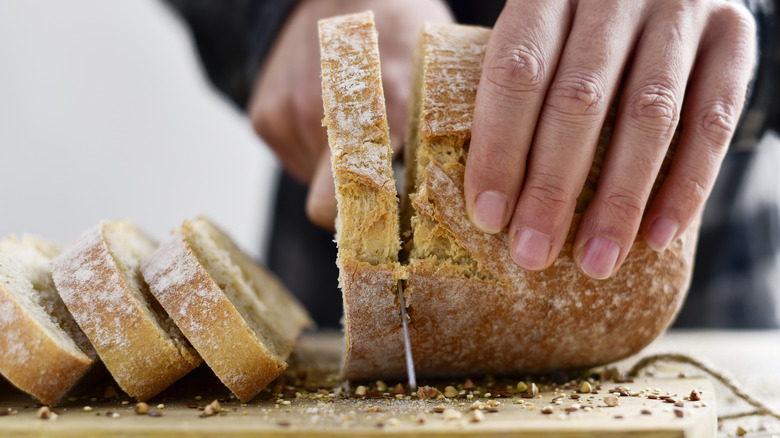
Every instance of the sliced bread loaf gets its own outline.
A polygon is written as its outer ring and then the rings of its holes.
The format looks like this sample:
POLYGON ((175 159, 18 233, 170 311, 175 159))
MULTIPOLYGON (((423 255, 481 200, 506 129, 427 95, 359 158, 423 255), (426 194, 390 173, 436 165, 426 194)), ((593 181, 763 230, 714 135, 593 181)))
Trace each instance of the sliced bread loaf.
MULTIPOLYGON (((515 265, 508 252, 506 232, 491 235, 478 231, 467 217, 463 192, 463 179, 470 138, 474 101, 490 29, 458 25, 428 24, 423 30, 416 56, 413 98, 405 155, 407 173, 402 225, 407 261, 391 270, 382 263, 359 269, 339 258, 345 302, 347 345, 344 372, 346 378, 369 378, 404 375, 404 366, 397 305, 390 294, 390 272, 404 280, 407 311, 411 318, 410 332, 417 373, 423 376, 447 376, 498 373, 523 374, 594 366, 618 360, 639 351, 668 327, 684 299, 690 279, 698 226, 691 227, 663 253, 653 251, 638 237, 621 269, 609 280, 597 281, 582 275, 573 262, 571 245, 581 216, 594 193, 615 120, 614 111, 605 122, 589 177, 580 196, 567 243, 557 261, 543 272, 528 272, 515 265)), ((374 58, 355 56, 356 48, 376 46, 373 33, 358 31, 367 21, 358 15, 327 20, 329 39, 323 40, 323 97, 331 149, 344 155, 342 162, 363 163, 381 155, 372 142, 351 140, 373 112, 360 106, 379 79, 366 75, 367 65, 379 64, 374 58), (332 83, 341 84, 344 93, 327 92, 332 83), (350 141, 363 147, 344 148, 350 141)), ((361 234, 361 227, 347 227, 348 218, 372 213, 361 210, 375 201, 361 198, 375 194, 353 190, 339 195, 340 235, 361 234)), ((656 190, 665 177, 674 148, 674 141, 658 177, 656 190)), ((349 174, 333 162, 337 186, 349 174)), ((339 237, 340 253, 347 240, 339 237)))
POLYGON ((11 236, 0 243, 0 358, 0 373, 17 387, 49 405, 55 405, 87 371, 96 359, 95 351, 68 311, 57 292, 51 274, 51 259, 61 252, 58 246, 42 239, 27 235, 21 239, 11 236))
POLYGON ((287 368, 286 360, 292 351, 294 343, 303 328, 312 324, 307 312, 271 273, 261 267, 235 245, 228 236, 204 218, 185 220, 181 228, 175 231, 170 238, 142 262, 141 270, 153 294, 222 382, 242 401, 247 402, 287 368))
POLYGON ((73 242, 53 262, 52 274, 61 297, 120 387, 131 396, 141 401, 151 398, 200 364, 201 359, 149 291, 141 275, 139 267, 142 259, 153 252, 157 245, 139 229, 127 221, 101 222, 73 242))

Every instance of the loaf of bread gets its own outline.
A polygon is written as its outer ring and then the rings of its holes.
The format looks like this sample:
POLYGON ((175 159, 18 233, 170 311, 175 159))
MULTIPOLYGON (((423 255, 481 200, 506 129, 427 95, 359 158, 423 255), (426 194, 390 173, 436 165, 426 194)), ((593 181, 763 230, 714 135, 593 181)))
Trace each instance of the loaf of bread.
POLYGON ((404 272, 398 262, 400 248, 399 209, 392 164, 392 150, 390 145, 376 34, 372 12, 323 19, 319 24, 323 101, 325 112, 323 123, 327 128, 338 207, 336 241, 338 248, 339 283, 344 298, 345 356, 342 372, 347 379, 364 376, 363 371, 387 369, 386 363, 404 364, 404 352, 396 287, 404 272))
POLYGON ((101 222, 75 240, 52 263, 52 274, 60 295, 77 322, 94 346, 99 356, 120 387, 129 395, 143 402, 152 397, 199 365, 202 360, 151 294, 140 273, 140 261, 153 252, 157 245, 129 221, 101 222))
POLYGON ((0 373, 18 388, 48 405, 57 404, 73 385, 88 371, 98 356, 58 295, 51 274, 51 260, 61 252, 58 246, 42 239, 27 235, 20 239, 13 236, 0 242, 0 358, 0 373))
POLYGON ((242 401, 247 402, 287 368, 286 360, 292 351, 294 343, 303 328, 311 324, 308 313, 271 273, 262 268, 236 246, 229 237, 206 219, 200 218, 195 220, 185 220, 181 228, 141 263, 141 270, 154 296, 170 315, 187 338, 223 383, 242 401))
MULTIPOLYGON (((506 231, 493 235, 479 232, 467 217, 463 192, 463 179, 470 138, 474 101, 490 29, 458 25, 429 24, 423 29, 415 61, 413 97, 405 156, 407 174, 401 226, 406 257, 403 265, 392 269, 379 265, 360 271, 341 263, 342 287, 344 291, 348 353, 345 357, 344 374, 347 379, 405 375, 399 321, 396 298, 390 291, 389 273, 404 279, 406 310, 411 319, 410 336, 418 375, 436 377, 493 373, 523 374, 588 367, 608 363, 636 353, 655 338, 671 323, 683 300, 689 283, 698 226, 691 227, 663 253, 654 252, 638 237, 621 269, 610 279, 598 281, 581 274, 572 260, 572 243, 581 215, 592 197, 614 124, 614 113, 605 122, 591 172, 581 194, 566 245, 553 265, 540 273, 519 269, 508 252, 506 231)), ((323 44, 323 97, 331 149, 337 151, 348 139, 332 130, 332 119, 358 133, 366 111, 350 112, 356 98, 365 99, 365 95, 326 94, 326 81, 333 81, 326 71, 327 46, 323 44)), ((364 71, 366 61, 360 57, 350 57, 346 50, 368 44, 370 32, 360 33, 347 24, 358 18, 337 18, 330 38, 345 47, 339 72, 364 71)), ((358 197, 372 194, 354 191, 355 197, 339 197, 339 235, 363 235, 361 228, 344 226, 370 201, 358 197)), ((348 149, 342 146, 345 162, 357 163, 380 154, 371 142, 361 141, 362 148, 348 149)), ((370 90, 374 81, 355 74, 344 80, 346 90, 370 90)), ((673 146, 656 182, 656 189, 666 174, 673 146)), ((337 185, 345 172, 333 164, 337 185)))

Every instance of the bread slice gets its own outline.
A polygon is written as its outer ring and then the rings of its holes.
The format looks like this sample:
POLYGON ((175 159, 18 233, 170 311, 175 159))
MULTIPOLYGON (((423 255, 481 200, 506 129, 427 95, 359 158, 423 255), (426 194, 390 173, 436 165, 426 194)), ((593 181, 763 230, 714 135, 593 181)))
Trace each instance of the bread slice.
MULTIPOLYGON (((621 269, 610 280, 593 280, 580 273, 572 258, 572 243, 581 216, 594 193, 614 123, 614 110, 604 124, 592 170, 580 196, 566 245, 552 267, 542 272, 529 272, 518 267, 510 258, 507 231, 493 235, 479 232, 466 216, 463 181, 470 137, 474 102, 490 29, 450 24, 427 24, 423 30, 415 61, 413 100, 405 155, 407 172, 402 225, 407 258, 396 276, 404 279, 407 312, 411 317, 410 334, 417 373, 422 376, 436 377, 490 373, 523 374, 594 366, 614 361, 638 352, 670 325, 684 298, 690 279, 698 226, 692 226, 662 254, 652 250, 638 237, 621 269)), ((344 368, 347 378, 366 378, 404 375, 404 362, 394 355, 383 361, 363 360, 403 349, 399 333, 398 318, 388 318, 390 298, 373 293, 376 275, 360 277, 342 267, 342 275, 353 282, 344 284, 346 323, 348 349, 364 352, 362 357, 346 356, 344 368), (361 281, 366 289, 348 292, 365 300, 377 300, 374 306, 346 300, 348 289, 359 289, 361 281)), ((342 197, 339 204, 340 218, 370 201, 342 197)), ((362 113, 341 112, 338 120, 345 126, 358 126, 362 113)), ((336 95, 343 100, 325 106, 327 121, 340 105, 350 109, 354 100, 336 95)), ((654 193, 667 173, 675 139, 656 183, 654 193)), ((359 76, 348 81, 349 89, 368 88, 359 76)), ((358 162, 370 154, 359 150, 345 160, 358 162)), ((361 36, 341 26, 341 38, 361 36)), ((342 44, 349 48, 365 44, 345 39, 342 44)), ((343 227, 340 234, 360 232, 358 228, 343 227)))
POLYGON ((372 12, 328 18, 319 22, 322 77, 322 91, 325 117, 323 123, 327 128, 338 207, 336 240, 338 248, 339 281, 344 300, 346 349, 342 373, 345 378, 372 377, 377 370, 387 369, 387 362, 402 364, 404 359, 403 342, 396 286, 404 273, 397 261, 400 248, 399 210, 392 165, 392 150, 390 146, 375 27, 372 12))
POLYGON ((150 292, 140 273, 140 261, 156 249, 156 244, 139 229, 127 221, 121 220, 114 222, 102 222, 73 241, 53 262, 52 274, 60 295, 77 322, 94 346, 101 359, 118 384, 126 393, 140 401, 144 401, 154 396, 203 362, 150 292))
POLYGON ((0 243, 0 357, 0 373, 17 387, 48 405, 56 405, 68 391, 88 370, 97 358, 95 352, 58 295, 51 276, 51 260, 61 251, 57 245, 34 236, 26 235, 20 239, 12 235, 0 243))
POLYGON ((141 263, 141 270, 152 292, 221 381, 242 401, 247 402, 288 367, 285 361, 292 351, 294 343, 303 328, 312 324, 307 312, 271 273, 261 267, 235 245, 228 236, 204 218, 185 220, 181 228, 141 263))

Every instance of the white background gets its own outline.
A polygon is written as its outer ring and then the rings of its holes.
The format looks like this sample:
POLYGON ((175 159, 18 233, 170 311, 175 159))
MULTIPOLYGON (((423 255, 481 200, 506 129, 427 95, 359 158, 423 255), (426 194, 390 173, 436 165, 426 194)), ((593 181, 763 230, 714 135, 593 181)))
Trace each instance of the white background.
POLYGON ((115 1, 91 0, 0 0, 0 238, 11 234, 32 233, 65 244, 102 219, 129 218, 157 239, 163 239, 186 218, 205 214, 233 236, 240 246, 256 257, 262 254, 277 166, 271 153, 255 136, 245 116, 209 87, 186 29, 165 6, 153 0, 115 1))

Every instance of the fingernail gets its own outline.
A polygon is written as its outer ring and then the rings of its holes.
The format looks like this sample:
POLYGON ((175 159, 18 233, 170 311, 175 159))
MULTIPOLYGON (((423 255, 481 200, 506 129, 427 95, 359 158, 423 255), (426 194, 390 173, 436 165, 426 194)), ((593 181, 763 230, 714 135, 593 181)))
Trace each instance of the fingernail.
POLYGON ((551 249, 551 241, 549 237, 530 228, 521 227, 515 236, 512 255, 516 263, 523 268, 530 270, 539 270, 543 268, 549 256, 551 249))
POLYGON ((497 192, 493 191, 484 191, 477 196, 474 206, 474 224, 481 230, 488 233, 497 233, 502 230, 507 213, 508 205, 506 198, 497 192))
POLYGON ((620 251, 620 247, 614 240, 598 236, 589 240, 584 247, 580 265, 584 272, 589 276, 596 279, 606 279, 612 273, 618 258, 620 251))
POLYGON ((660 217, 653 222, 646 236, 646 242, 653 250, 661 252, 667 248, 676 234, 679 228, 678 224, 672 220, 664 217, 660 217))

